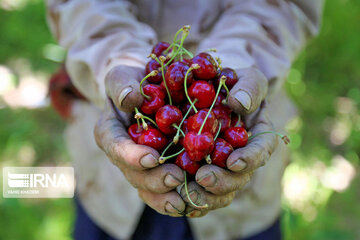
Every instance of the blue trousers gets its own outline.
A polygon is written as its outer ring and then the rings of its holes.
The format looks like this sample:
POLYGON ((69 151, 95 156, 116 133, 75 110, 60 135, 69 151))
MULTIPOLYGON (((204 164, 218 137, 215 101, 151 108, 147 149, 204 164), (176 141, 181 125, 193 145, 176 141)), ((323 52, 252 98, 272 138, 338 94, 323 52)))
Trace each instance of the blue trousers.
MULTIPOLYGON (((176 218, 160 214, 146 205, 143 212, 136 229, 132 236, 131 240, 195 240, 192 235, 190 226, 186 217, 176 218)), ((78 201, 76 201, 76 218, 74 232, 74 240, 120 240, 111 236, 100 228, 92 221, 78 201)), ((249 238, 239 238, 233 240, 281 240, 280 219, 278 219, 274 224, 267 229, 249 238)))

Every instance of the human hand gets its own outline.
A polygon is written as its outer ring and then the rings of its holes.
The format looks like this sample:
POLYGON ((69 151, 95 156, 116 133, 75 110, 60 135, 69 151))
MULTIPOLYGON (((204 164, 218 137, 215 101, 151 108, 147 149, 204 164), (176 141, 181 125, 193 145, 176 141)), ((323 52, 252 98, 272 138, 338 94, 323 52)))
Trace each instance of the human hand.
MULTIPOLYGON (((233 201, 236 191, 240 190, 250 181, 254 170, 265 164, 277 146, 277 137, 272 134, 265 134, 257 137, 250 141, 245 147, 237 149, 231 154, 227 160, 227 170, 213 165, 206 165, 201 167, 197 172, 195 177, 196 181, 189 183, 188 190, 191 200, 196 204, 202 206, 208 204, 207 208, 196 209, 190 204, 184 188, 180 191, 183 198, 188 204, 186 211, 188 217, 200 217, 206 215, 208 211, 227 206, 233 201)), ((264 100, 267 90, 267 81, 264 75, 256 69, 251 68, 237 71, 240 81, 230 90, 229 105, 233 110, 239 113, 246 114, 244 119, 247 127, 253 135, 261 132, 273 130, 272 124, 266 116, 266 105, 264 100)))
POLYGON ((118 66, 111 71, 107 76, 105 82, 108 98, 101 116, 97 123, 94 133, 97 144, 106 154, 113 164, 117 166, 122 172, 126 178, 138 191, 139 195, 144 201, 148 205, 160 213, 175 216, 181 216, 185 209, 185 203, 177 192, 173 190, 184 181, 184 176, 182 170, 174 164, 165 164, 158 166, 159 153, 154 149, 144 145, 138 145, 133 142, 128 135, 126 128, 132 115, 125 112, 132 112, 134 108, 141 105, 143 98, 139 90, 139 83, 144 73, 140 68, 132 68, 124 66, 118 66))

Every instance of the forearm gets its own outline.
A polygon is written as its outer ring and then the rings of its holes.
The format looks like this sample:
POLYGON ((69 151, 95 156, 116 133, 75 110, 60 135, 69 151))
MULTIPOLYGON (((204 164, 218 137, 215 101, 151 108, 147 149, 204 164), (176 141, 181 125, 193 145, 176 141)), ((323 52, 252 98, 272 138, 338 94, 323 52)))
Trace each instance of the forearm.
POLYGON ((102 1, 90 0, 68 1, 64 3, 61 1, 54 1, 48 0, 48 19, 50 27, 59 44, 66 48, 68 51, 66 62, 66 66, 74 84, 88 99, 99 106, 102 106, 105 98, 104 78, 111 68, 117 65, 137 66, 144 67, 146 63, 146 58, 156 40, 156 35, 150 27, 138 21, 133 13, 135 10, 131 4, 127 1, 102 1))

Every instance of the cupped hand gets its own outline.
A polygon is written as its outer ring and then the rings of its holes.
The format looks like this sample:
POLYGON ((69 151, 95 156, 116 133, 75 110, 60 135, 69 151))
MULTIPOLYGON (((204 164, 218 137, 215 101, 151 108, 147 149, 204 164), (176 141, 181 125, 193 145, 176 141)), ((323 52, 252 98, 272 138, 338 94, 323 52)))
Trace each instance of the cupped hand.
MULTIPOLYGON (((188 189, 191 200, 196 204, 202 206, 207 203, 208 207, 199 209, 192 206, 188 198, 185 193, 185 187, 180 191, 183 198, 187 203, 186 214, 190 217, 200 217, 206 215, 208 211, 224 207, 230 204, 233 200, 237 191, 241 190, 250 181, 254 171, 265 164, 277 146, 277 137, 272 134, 263 134, 252 139, 245 147, 237 149, 231 154, 227 160, 227 170, 213 165, 206 165, 201 167, 196 174, 196 182, 189 183, 188 189)), ((262 132, 273 130, 273 126, 266 113, 266 105, 264 100, 267 92, 267 81, 264 75, 256 69, 251 68, 237 71, 239 78, 239 82, 230 90, 229 105, 235 112, 245 115, 245 123, 252 135, 262 132)))
POLYGON ((144 201, 148 205, 160 213, 175 216, 182 216, 185 209, 185 204, 181 197, 174 189, 184 181, 184 176, 182 170, 174 164, 166 164, 158 166, 159 153, 154 149, 147 146, 137 144, 132 141, 127 133, 126 127, 129 123, 132 116, 130 112, 141 105, 143 98, 139 90, 139 83, 144 73, 140 68, 133 68, 122 66, 114 68, 107 76, 105 84, 108 98, 101 116, 97 123, 94 132, 96 141, 98 145, 106 154, 113 164, 117 166, 122 172, 126 178, 138 191, 139 195, 144 201))

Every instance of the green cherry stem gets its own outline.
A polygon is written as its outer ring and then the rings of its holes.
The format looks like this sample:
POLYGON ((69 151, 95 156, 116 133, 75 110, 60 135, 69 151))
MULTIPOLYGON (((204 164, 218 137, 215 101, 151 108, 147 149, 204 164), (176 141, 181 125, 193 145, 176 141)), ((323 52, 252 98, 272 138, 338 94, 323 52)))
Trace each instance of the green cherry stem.
POLYGON ((241 120, 241 116, 242 115, 238 114, 237 113, 238 119, 235 125, 236 126, 240 126, 241 120))
POLYGON ((202 206, 200 206, 194 203, 191 199, 188 191, 187 180, 187 175, 185 170, 184 173, 184 179, 185 179, 184 183, 186 195, 190 203, 196 208, 201 209, 208 208, 208 205, 206 204, 202 206))
POLYGON ((138 129, 139 131, 141 126, 140 125, 140 121, 137 117, 136 119, 138 127, 138 129))
POLYGON ((187 82, 188 74, 194 69, 198 69, 200 66, 197 64, 192 64, 188 70, 187 70, 184 80, 184 88, 185 94, 192 108, 193 108, 196 114, 198 111, 195 106, 195 104, 194 106, 195 100, 194 103, 192 102, 188 94, 187 87, 187 82))
POLYGON ((142 79, 139 85, 140 85, 140 89, 141 95, 145 97, 146 99, 150 100, 150 96, 146 95, 143 91, 143 86, 142 86, 144 82, 147 78, 156 76, 158 73, 158 71, 156 70, 154 70, 151 72, 142 79))
POLYGON ((169 104, 172 105, 172 100, 171 95, 166 82, 165 78, 164 63, 166 59, 164 56, 160 56, 159 59, 160 59, 161 69, 162 76, 164 85, 169 99, 169 104))
POLYGON ((249 140, 249 142, 255 138, 255 137, 265 134, 274 134, 280 137, 285 144, 289 144, 290 143, 290 139, 287 136, 277 132, 273 131, 263 131, 265 132, 261 132, 254 135, 250 136, 248 140, 249 140))
POLYGON ((164 157, 160 157, 159 159, 159 163, 162 164, 167 160, 171 158, 175 157, 182 153, 185 149, 183 147, 183 149, 176 153, 169 156, 164 157))
POLYGON ((181 47, 185 54, 186 54, 191 58, 193 58, 194 57, 192 53, 185 48, 180 46, 179 44, 175 44, 175 46, 180 47, 181 47))
POLYGON ((178 130, 183 136, 184 138, 185 136, 185 134, 180 127, 180 126, 175 125, 177 124, 172 124, 172 126, 178 130))
POLYGON ((134 117, 134 118, 138 120, 139 119, 141 119, 142 122, 142 126, 144 130, 148 130, 148 125, 145 121, 142 113, 140 113, 138 109, 135 107, 135 113, 136 113, 134 117))
POLYGON ((210 108, 199 130, 198 135, 200 135, 210 114, 216 102, 216 100, 220 92, 221 88, 221 87, 225 85, 226 77, 224 76, 223 75, 220 79, 220 83, 218 87, 216 95, 210 108))
POLYGON ((149 121, 155 126, 158 128, 159 128, 155 121, 149 117, 146 116, 142 114, 142 118, 143 118, 149 121))
POLYGON ((168 149, 172 146, 173 142, 170 142, 166 148, 164 150, 161 155, 159 159, 159 163, 162 164, 166 161, 164 159, 162 162, 162 158, 163 159, 165 154, 168 149))
POLYGON ((220 132, 221 128, 221 122, 219 122, 219 127, 216 134, 214 138, 214 142, 216 140, 220 132))
MULTIPOLYGON (((182 59, 182 51, 180 51, 183 47, 182 48, 184 41, 188 35, 189 33, 190 27, 189 25, 185 25, 181 30, 182 32, 182 36, 180 41, 180 45, 177 49, 175 53, 171 58, 165 65, 166 66, 168 65, 174 60, 176 56, 180 53, 182 59)), ((174 47, 173 50, 174 52, 174 47)), ((175 45, 174 46, 175 48, 175 45)))
MULTIPOLYGON (((187 111, 183 118, 178 127, 178 130, 173 140, 175 143, 176 144, 178 142, 180 131, 181 130, 183 136, 185 137, 185 135, 181 129, 182 125, 189 114, 191 112, 192 108, 190 107, 187 111)), ((195 99, 193 103, 195 103, 199 100, 195 99)))

